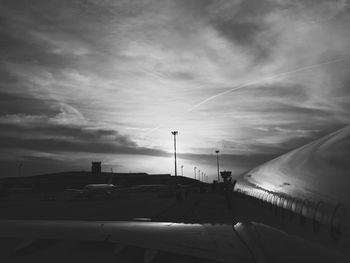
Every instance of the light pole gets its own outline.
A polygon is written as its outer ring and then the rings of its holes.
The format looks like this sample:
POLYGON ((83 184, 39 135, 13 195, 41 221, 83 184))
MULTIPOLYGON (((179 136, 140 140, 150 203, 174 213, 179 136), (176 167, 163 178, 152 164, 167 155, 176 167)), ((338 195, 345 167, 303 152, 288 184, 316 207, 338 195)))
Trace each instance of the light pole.
POLYGON ((196 181, 196 171, 197 167, 194 167, 194 178, 196 181))
POLYGON ((177 176, 177 168, 176 153, 176 136, 178 133, 178 131, 172 131, 171 134, 174 135, 174 151, 175 167, 175 176, 177 176))
POLYGON ((218 180, 218 184, 220 182, 219 167, 219 157, 218 159, 219 150, 214 151, 216 152, 217 156, 217 166, 218 180))
POLYGON ((181 165, 181 174, 183 177, 183 171, 184 165, 181 165))

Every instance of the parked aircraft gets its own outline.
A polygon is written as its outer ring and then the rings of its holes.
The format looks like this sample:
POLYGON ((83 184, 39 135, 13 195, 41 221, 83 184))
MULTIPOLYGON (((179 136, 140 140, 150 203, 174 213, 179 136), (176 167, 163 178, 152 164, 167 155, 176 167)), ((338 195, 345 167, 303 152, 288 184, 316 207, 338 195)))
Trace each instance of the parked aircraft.
POLYGON ((164 222, 110 222, 54 221, 0 220, 0 236, 23 238, 26 242, 17 248, 21 249, 40 239, 67 240, 82 240, 105 241, 115 243, 115 254, 126 246, 144 247, 144 261, 149 262, 155 258, 159 251, 164 251, 224 262, 350 262, 350 234, 349 230, 350 222, 346 213, 349 209, 350 163, 347 159, 350 153, 350 125, 338 131, 284 155, 258 167, 240 176, 231 191, 232 210, 236 214, 231 225, 187 224, 164 222))
POLYGON ((78 194, 77 198, 78 197, 89 198, 93 198, 97 196, 111 197, 116 190, 117 190, 117 185, 116 187, 113 183, 112 185, 113 176, 113 172, 112 169, 107 183, 103 184, 90 184, 86 185, 81 189, 65 189, 65 191, 73 192, 78 194))

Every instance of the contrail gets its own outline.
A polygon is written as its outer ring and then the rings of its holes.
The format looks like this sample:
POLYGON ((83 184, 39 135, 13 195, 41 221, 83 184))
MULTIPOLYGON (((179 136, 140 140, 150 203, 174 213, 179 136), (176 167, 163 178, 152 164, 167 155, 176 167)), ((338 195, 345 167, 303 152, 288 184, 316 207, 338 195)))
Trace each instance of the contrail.
POLYGON ((190 112, 209 101, 226 94, 243 88, 261 82, 269 80, 286 75, 288 75, 302 71, 303 71, 319 67, 323 65, 334 63, 345 60, 347 59, 335 59, 337 60, 332 60, 312 65, 303 67, 289 71, 284 72, 254 81, 250 81, 240 85, 237 87, 232 88, 225 91, 209 97, 203 100, 192 107, 187 111, 191 111, 190 112))
POLYGON ((155 127, 148 130, 148 131, 141 135, 142 138, 156 130, 157 130, 161 127, 162 127, 161 123, 160 125, 158 125, 155 127))
MULTIPOLYGON (((269 80, 283 76, 293 74, 299 72, 308 70, 319 67, 325 65, 334 63, 347 60, 347 58, 343 58, 339 59, 336 59, 307 66, 284 72, 280 73, 260 79, 254 81, 250 81, 242 84, 238 86, 227 90, 216 94, 205 99, 194 105, 194 106, 186 111, 191 112, 199 107, 204 104, 208 102, 224 95, 241 89, 245 87, 265 81, 269 80)), ((142 137, 143 137, 159 129, 162 125, 163 124, 159 124, 142 135, 142 137)))

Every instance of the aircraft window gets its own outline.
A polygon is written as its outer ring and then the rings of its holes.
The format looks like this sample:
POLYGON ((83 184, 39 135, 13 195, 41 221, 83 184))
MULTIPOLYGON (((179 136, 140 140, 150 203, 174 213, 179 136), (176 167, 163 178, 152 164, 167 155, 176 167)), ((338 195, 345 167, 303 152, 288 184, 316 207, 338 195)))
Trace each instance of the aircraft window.
POLYGON ((257 198, 257 196, 258 192, 255 190, 252 191, 252 196, 256 198, 257 198))
POLYGON ((294 199, 291 206, 291 209, 293 213, 296 213, 297 203, 297 201, 298 200, 294 199))
POLYGON ((275 214, 278 214, 278 205, 280 198, 278 195, 275 195, 274 200, 273 198, 273 202, 275 214))
POLYGON ((251 195, 256 198, 257 196, 257 192, 254 188, 254 190, 252 190, 251 195))
POLYGON ((316 206, 315 209, 313 217, 313 229, 315 232, 319 232, 321 223, 322 222, 323 214, 323 209, 324 203, 321 201, 319 201, 316 206))
POLYGON ((273 201, 274 195, 271 193, 269 193, 268 202, 272 205, 273 205, 273 201))
POLYGON ((300 217, 300 224, 303 225, 305 224, 306 220, 307 213, 308 211, 309 201, 307 199, 303 199, 305 200, 302 203, 302 204, 299 215, 300 217))
POLYGON ((306 218, 308 210, 309 206, 309 202, 306 198, 303 202, 301 211, 301 215, 305 216, 306 218))
POLYGON ((262 198, 264 202, 267 202, 268 198, 268 193, 266 192, 265 191, 262 198))
POLYGON ((256 196, 257 196, 258 199, 261 199, 262 195, 262 192, 260 191, 258 191, 256 196))
POLYGON ((280 197, 279 198, 277 204, 277 206, 283 208, 283 206, 285 198, 282 196, 280 197))
POLYGON ((288 204, 287 208, 289 211, 290 220, 291 219, 293 219, 294 215, 293 209, 293 205, 296 199, 292 198, 288 200, 288 204))
POLYGON ((275 202, 276 207, 279 207, 280 203, 281 197, 277 195, 275 202))
POLYGON ((295 215, 299 215, 301 213, 302 205, 301 201, 297 199, 296 198, 293 202, 292 207, 292 211, 295 215))
POLYGON ((285 215, 285 204, 287 201, 286 197, 283 195, 280 200, 279 205, 281 208, 281 214, 283 218, 285 215))
POLYGON ((255 190, 254 192, 253 190, 253 195, 255 198, 259 198, 258 197, 259 192, 255 190))

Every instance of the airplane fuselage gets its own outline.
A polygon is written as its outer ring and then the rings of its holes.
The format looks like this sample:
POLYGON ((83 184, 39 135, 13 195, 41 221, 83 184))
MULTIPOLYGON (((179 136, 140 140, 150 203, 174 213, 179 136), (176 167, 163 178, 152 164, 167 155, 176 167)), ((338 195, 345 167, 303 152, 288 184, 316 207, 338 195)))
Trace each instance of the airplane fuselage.
POLYGON ((85 190, 96 191, 106 191, 115 190, 116 188, 116 186, 112 184, 89 184, 84 187, 85 190))

